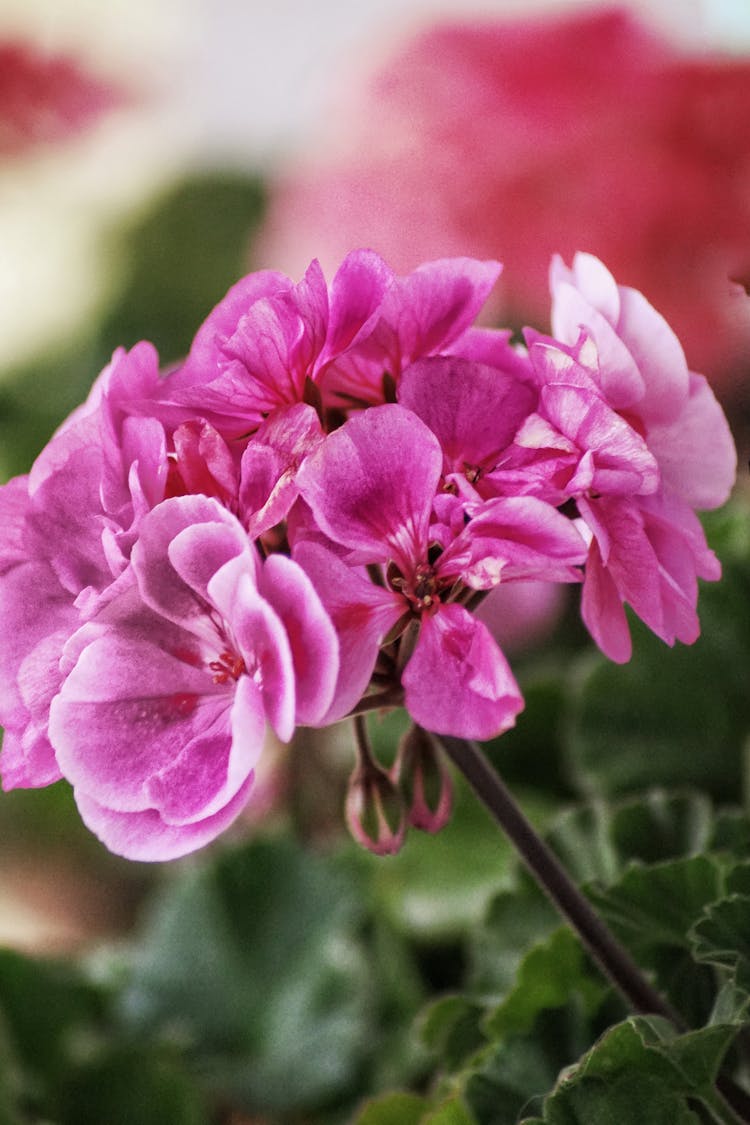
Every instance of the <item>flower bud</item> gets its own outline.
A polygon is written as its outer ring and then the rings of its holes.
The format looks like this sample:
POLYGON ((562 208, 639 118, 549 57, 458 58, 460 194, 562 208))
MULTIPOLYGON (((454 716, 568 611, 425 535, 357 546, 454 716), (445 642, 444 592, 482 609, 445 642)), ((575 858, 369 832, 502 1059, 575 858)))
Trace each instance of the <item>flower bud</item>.
POLYGON ((409 825, 430 833, 437 833, 449 820, 452 808, 452 782, 450 774, 429 734, 418 725, 412 725, 400 742, 397 757, 390 774, 400 790, 406 806, 409 825))
POLYGON ((405 807, 399 790, 388 774, 373 762, 362 761, 356 768, 350 778, 345 807, 346 820, 353 837, 361 844, 376 855, 392 855, 399 851, 403 843, 407 824, 405 807))

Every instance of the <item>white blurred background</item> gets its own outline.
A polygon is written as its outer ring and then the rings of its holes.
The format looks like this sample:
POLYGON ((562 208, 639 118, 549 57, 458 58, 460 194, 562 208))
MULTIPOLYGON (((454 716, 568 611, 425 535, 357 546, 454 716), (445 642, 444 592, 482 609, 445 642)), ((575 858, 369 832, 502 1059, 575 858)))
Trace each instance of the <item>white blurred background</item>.
MULTIPOLYGON (((518 14, 577 6, 566 0, 487 0, 483 3, 440 0, 278 0, 273 4, 248 0, 5 0, 0 8, 0 38, 25 39, 48 52, 67 52, 104 80, 119 83, 130 95, 129 104, 70 145, 51 147, 25 159, 0 160, 0 370, 34 356, 44 341, 70 334, 106 300, 109 278, 98 248, 101 227, 132 208, 186 168, 218 166, 264 171, 305 139, 306 132, 324 116, 343 75, 370 65, 396 40, 437 15, 518 14)), ((687 45, 741 51, 750 49, 750 0, 630 0, 656 26, 687 45)))

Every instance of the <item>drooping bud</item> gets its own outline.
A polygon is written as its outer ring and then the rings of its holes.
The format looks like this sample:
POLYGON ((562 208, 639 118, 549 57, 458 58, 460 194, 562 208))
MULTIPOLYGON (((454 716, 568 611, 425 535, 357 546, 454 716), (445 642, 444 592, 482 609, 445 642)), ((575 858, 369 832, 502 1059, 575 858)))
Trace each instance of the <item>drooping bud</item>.
POLYGON ((403 844, 407 825, 406 810, 398 787, 387 773, 373 761, 361 761, 351 775, 345 805, 346 820, 353 837, 363 846, 377 855, 392 855, 397 853, 403 844))
POLYGON ((431 737, 423 728, 414 723, 400 741, 396 759, 392 768, 391 775, 402 795, 406 806, 408 823, 415 828, 434 834, 441 830, 449 820, 452 809, 452 782, 450 774, 431 737))

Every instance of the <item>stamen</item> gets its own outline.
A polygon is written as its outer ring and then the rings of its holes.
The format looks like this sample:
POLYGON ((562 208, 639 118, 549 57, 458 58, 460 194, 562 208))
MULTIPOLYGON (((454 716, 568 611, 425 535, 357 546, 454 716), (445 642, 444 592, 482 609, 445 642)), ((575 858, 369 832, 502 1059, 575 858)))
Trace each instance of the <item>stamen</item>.
POLYGON ((218 659, 210 662, 208 666, 213 673, 213 683, 218 684, 223 684, 228 682, 230 678, 237 681, 241 675, 247 672, 244 660, 237 654, 225 649, 220 655, 218 659))

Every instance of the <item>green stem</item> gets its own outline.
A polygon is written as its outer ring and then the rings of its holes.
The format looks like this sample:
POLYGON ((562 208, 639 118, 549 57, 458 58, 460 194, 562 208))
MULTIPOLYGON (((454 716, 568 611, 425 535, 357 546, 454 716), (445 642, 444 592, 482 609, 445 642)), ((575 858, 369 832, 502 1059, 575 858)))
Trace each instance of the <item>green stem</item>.
MULTIPOLYGON (((670 1021, 679 1032, 689 1030, 682 1016, 649 983, 636 963, 596 913, 548 845, 541 839, 477 744, 453 736, 434 735, 437 740, 515 847, 521 858, 538 883, 569 923, 604 974, 636 1013, 660 1015, 670 1021)), ((739 1120, 750 1124, 750 1096, 726 1076, 720 1076, 715 1084, 739 1120)))

